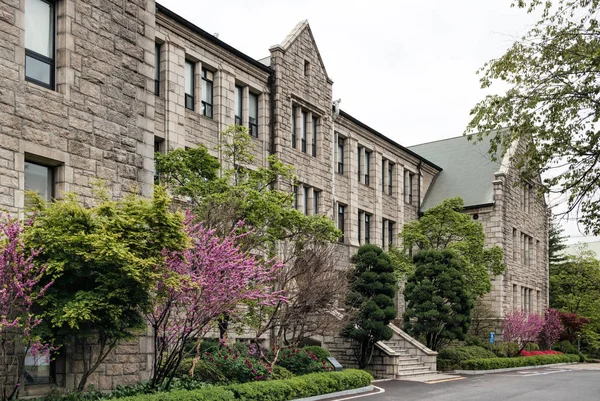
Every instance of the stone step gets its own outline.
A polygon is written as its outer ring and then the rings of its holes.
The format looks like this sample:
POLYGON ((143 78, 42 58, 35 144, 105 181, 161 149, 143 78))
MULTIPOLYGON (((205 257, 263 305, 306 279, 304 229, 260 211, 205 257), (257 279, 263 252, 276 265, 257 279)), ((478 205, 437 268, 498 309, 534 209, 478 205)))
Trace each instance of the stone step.
POLYGON ((413 357, 412 355, 408 355, 406 356, 400 356, 398 357, 398 361, 401 363, 405 361, 417 361, 421 360, 417 357, 413 357))
POLYGON ((406 368, 402 368, 404 369, 399 368, 398 372, 397 377, 402 377, 418 375, 433 374, 437 374, 437 372, 431 372, 428 367, 420 366, 422 367, 406 368))
POLYGON ((424 366, 424 364, 420 362, 417 358, 413 358, 416 360, 412 360, 400 361, 398 365, 400 367, 406 367, 418 365, 419 366, 424 366))

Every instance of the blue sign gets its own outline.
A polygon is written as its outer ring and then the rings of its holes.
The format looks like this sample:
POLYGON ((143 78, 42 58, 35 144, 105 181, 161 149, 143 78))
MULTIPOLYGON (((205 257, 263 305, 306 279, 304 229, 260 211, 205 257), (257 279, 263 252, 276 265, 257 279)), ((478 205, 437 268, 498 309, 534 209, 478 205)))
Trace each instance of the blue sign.
POLYGON ((490 344, 494 344, 495 340, 495 332, 491 331, 493 332, 490 332, 490 340, 489 338, 490 344))

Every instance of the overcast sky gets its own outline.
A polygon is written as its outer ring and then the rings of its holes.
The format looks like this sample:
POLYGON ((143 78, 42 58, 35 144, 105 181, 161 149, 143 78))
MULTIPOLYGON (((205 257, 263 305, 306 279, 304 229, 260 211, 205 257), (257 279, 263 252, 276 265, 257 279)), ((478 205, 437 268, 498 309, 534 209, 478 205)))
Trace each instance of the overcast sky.
MULTIPOLYGON (((477 71, 488 60, 501 56, 514 40, 522 36, 537 20, 536 15, 529 15, 523 10, 510 7, 511 0, 432 0, 428 1, 382 0, 361 1, 349 0, 223 0, 206 3, 186 0, 161 0, 160 3, 210 33, 217 33, 220 39, 257 60, 269 55, 269 47, 282 41, 300 20, 308 19, 329 76, 334 81, 333 99, 342 98, 341 108, 363 122, 405 146, 457 136, 464 132, 472 106, 486 95, 480 88, 477 71)), ((574 237, 579 235, 576 224, 566 224, 567 232, 574 237)))

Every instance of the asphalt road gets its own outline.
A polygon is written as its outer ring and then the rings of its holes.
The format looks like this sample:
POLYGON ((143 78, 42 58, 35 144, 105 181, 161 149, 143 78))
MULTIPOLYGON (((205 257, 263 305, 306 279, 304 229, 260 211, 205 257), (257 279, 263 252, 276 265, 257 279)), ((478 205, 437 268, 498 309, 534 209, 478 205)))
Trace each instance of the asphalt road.
POLYGON ((406 381, 390 381, 374 383, 377 387, 383 388, 386 392, 358 397, 343 397, 327 400, 378 401, 497 401, 504 400, 523 401, 600 401, 600 366, 587 366, 583 365, 570 365, 548 369, 528 370, 467 377, 462 379, 437 383, 426 383, 406 381))

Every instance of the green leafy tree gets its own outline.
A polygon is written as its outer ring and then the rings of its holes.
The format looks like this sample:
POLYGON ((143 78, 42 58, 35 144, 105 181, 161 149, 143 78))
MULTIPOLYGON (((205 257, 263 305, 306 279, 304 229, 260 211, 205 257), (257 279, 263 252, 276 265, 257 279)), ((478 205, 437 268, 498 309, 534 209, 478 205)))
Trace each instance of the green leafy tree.
POLYGON ((569 255, 564 263, 550 266, 550 306, 564 312, 578 315, 589 319, 590 323, 586 325, 583 331, 583 339, 587 345, 593 348, 600 348, 600 263, 592 252, 583 243, 575 255, 569 255))
POLYGON ((471 110, 472 119, 466 133, 479 132, 478 137, 492 135, 490 154, 495 155, 497 150, 509 150, 512 144, 521 139, 527 144, 524 150, 512 156, 514 164, 520 171, 525 180, 537 181, 539 176, 543 175, 546 190, 566 195, 568 199, 568 212, 578 211, 580 220, 588 233, 600 234, 600 205, 598 201, 600 169, 599 117, 600 70, 598 62, 600 51, 600 28, 598 22, 599 0, 517 0, 512 4, 531 12, 541 11, 541 19, 501 57, 490 61, 481 70, 481 86, 488 91, 494 82, 503 81, 502 87, 510 86, 504 94, 490 94, 471 110))
MULTIPOLYGON (((286 266, 276 278, 275 288, 286 292, 288 304, 280 303, 274 306, 251 304, 245 322, 255 328, 257 340, 263 334, 291 321, 299 321, 290 315, 295 309, 285 305, 295 305, 302 297, 298 290, 309 277, 324 277, 330 273, 330 263, 315 263, 312 269, 297 269, 295 261, 309 259, 316 253, 323 253, 341 234, 329 217, 320 214, 307 216, 295 208, 292 187, 298 183, 292 166, 283 163, 274 155, 268 156, 265 165, 259 165, 255 159, 254 140, 248 133, 246 127, 235 125, 229 127, 221 133, 221 145, 218 150, 222 156, 222 165, 202 146, 196 149, 183 149, 156 155, 157 167, 161 180, 174 194, 183 196, 193 207, 195 213, 204 226, 214 229, 220 237, 226 236, 243 221, 243 230, 247 232, 239 244, 242 249, 268 258, 277 256, 286 266)), ((313 314, 315 326, 321 326, 321 319, 329 320, 330 316, 321 312, 321 304, 312 302, 306 310, 306 314, 313 314)), ((219 325, 223 337, 229 327, 230 317, 226 314, 219 325)), ((297 339, 271 332, 276 341, 289 341, 293 344, 297 339)), ((321 297, 320 302, 328 302, 321 297)), ((288 333, 295 330, 283 330, 288 333)))
POLYGON ((445 200, 439 205, 426 211, 420 219, 405 224, 400 235, 405 251, 416 248, 420 251, 425 250, 450 250, 462 261, 460 265, 464 276, 468 293, 475 297, 479 297, 491 291, 492 287, 489 274, 497 275, 502 274, 505 268, 502 249, 496 246, 488 248, 485 247, 485 235, 481 223, 473 220, 470 215, 463 213, 464 203, 460 197, 445 200))
POLYGON ((84 390, 87 380, 120 341, 131 339, 147 326, 142 315, 152 307, 152 291, 164 263, 163 249, 178 250, 186 245, 186 237, 183 231, 182 215, 169 211, 170 201, 164 189, 157 187, 150 201, 130 194, 118 201, 110 200, 104 191, 99 191, 96 206, 86 207, 78 202, 74 194, 67 194, 63 200, 47 203, 35 196, 33 203, 35 214, 32 225, 25 230, 25 242, 28 247, 40 250, 34 262, 46 267, 45 282, 54 281, 38 303, 43 319, 39 327, 44 338, 56 345, 74 344, 83 351, 83 369, 78 386, 79 392, 84 390))
POLYGON ((427 346, 431 349, 438 350, 452 340, 464 340, 471 323, 471 311, 475 305, 466 288, 467 284, 463 274, 465 262, 453 252, 448 250, 441 251, 430 249, 422 251, 415 255, 414 260, 416 267, 415 273, 408 280, 404 293, 408 308, 404 314, 404 329, 409 333, 417 337, 423 337, 427 346))
POLYGON ((351 260, 355 266, 352 272, 351 287, 346 302, 353 316, 349 323, 342 332, 343 336, 352 340, 355 356, 360 368, 365 368, 370 362, 375 343, 382 340, 388 340, 394 335, 388 324, 396 317, 396 310, 394 306, 394 299, 397 290, 394 270, 389 257, 382 249, 374 245, 367 244, 360 247, 351 260))

